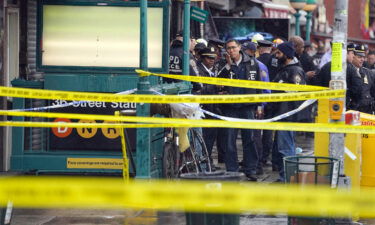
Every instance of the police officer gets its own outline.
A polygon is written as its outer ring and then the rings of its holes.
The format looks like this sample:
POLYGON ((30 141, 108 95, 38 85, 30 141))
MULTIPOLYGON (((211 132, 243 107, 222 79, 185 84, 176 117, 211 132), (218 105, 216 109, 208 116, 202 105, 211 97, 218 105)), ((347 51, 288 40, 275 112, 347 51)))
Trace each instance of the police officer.
MULTIPOLYGON (((214 47, 217 57, 215 62, 217 62, 224 58, 224 53, 226 53, 225 48, 224 49, 225 42, 219 39, 214 38, 208 40, 208 47, 214 47)), ((221 137, 224 135, 223 132, 223 128, 218 128, 217 131, 217 142, 216 142, 218 157, 218 163, 224 163, 224 149, 225 143, 221 137)))
POLYGON ((269 72, 269 76, 270 80, 273 80, 274 79, 276 74, 279 67, 277 63, 277 60, 275 56, 271 54, 273 43, 269 41, 265 40, 259 40, 258 43, 258 50, 259 56, 257 59, 261 62, 267 66, 269 72))
MULTIPOLYGON (((183 62, 183 35, 182 31, 181 31, 176 34, 176 38, 172 41, 170 50, 169 61, 169 73, 172 74, 176 74, 180 75, 182 74, 183 62)), ((192 53, 196 44, 195 40, 192 36, 189 40, 190 42, 190 46, 189 53, 190 51, 189 60, 189 71, 190 75, 196 75, 197 71, 196 66, 196 59, 195 59, 193 54, 192 53)), ((163 78, 163 81, 168 83, 175 82, 180 82, 180 80, 178 80, 167 78, 163 78)))
POLYGON ((370 50, 367 55, 367 60, 368 61, 364 62, 363 66, 373 71, 375 71, 375 52, 374 50, 370 50))
MULTIPOLYGON (((269 41, 265 40, 260 40, 262 41, 258 41, 258 48, 259 56, 257 59, 261 62, 266 65, 268 70, 269 80, 272 81, 275 77, 279 68, 277 62, 277 58, 271 54, 273 43, 269 41)), ((264 165, 266 165, 270 154, 272 150, 273 142, 273 137, 274 131, 270 130, 262 130, 262 153, 260 161, 264 165)), ((273 113, 271 109, 269 103, 264 105, 263 115, 265 119, 273 118, 273 113)))
MULTIPOLYGON (((299 63, 297 58, 293 56, 295 56, 295 51, 292 42, 286 42, 281 44, 277 47, 276 56, 280 65, 282 66, 273 82, 299 84, 301 85, 306 84, 305 74, 299 63)), ((287 156, 291 156, 295 155, 294 131, 276 131, 274 144, 274 148, 277 149, 278 154, 275 160, 276 164, 277 163, 280 175, 279 181, 285 181, 285 175, 283 167, 283 158, 287 156)), ((273 110, 277 112, 278 115, 285 113, 297 108, 300 103, 295 101, 293 102, 283 102, 273 103, 273 110)), ((296 122, 300 121, 304 118, 300 115, 305 115, 300 112, 282 120, 296 122)))
MULTIPOLYGON (((227 41, 225 46, 227 53, 224 60, 219 62, 219 69, 218 76, 231 79, 250 80, 259 81, 261 80, 259 71, 259 67, 254 57, 251 57, 241 51, 241 45, 237 40, 233 39, 227 41)), ((242 129, 241 132, 243 151, 243 171, 248 178, 252 181, 256 181, 256 169, 258 161, 258 156, 253 137, 252 130, 248 129, 242 129)), ((222 138, 226 140, 224 161, 226 166, 227 171, 239 171, 239 166, 237 154, 236 142, 238 131, 236 128, 225 128, 225 134, 222 138)), ((248 119, 253 119, 257 104, 251 103, 236 103, 234 104, 223 104, 221 108, 223 115, 230 117, 248 119)), ((231 87, 224 87, 222 92, 230 94, 257 94, 261 93, 261 90, 245 88, 231 87)))
MULTIPOLYGON (((214 47, 206 47, 200 51, 200 59, 197 63, 198 75, 206 77, 216 77, 215 62, 217 55, 216 51, 215 51, 214 47)), ((214 128, 202 128, 203 136, 210 159, 211 159, 211 155, 213 146, 217 136, 218 129, 214 128)), ((218 93, 218 88, 216 85, 196 83, 193 83, 193 93, 197 94, 206 95, 214 95, 218 93)), ((218 104, 202 104, 202 108, 213 113, 217 114, 221 114, 218 108, 218 104)), ((205 115, 207 119, 216 119, 209 115, 205 115)))
MULTIPOLYGON (((270 142, 272 143, 272 131, 268 130, 260 130, 258 129, 253 131, 254 140, 255 142, 259 157, 257 169, 257 175, 263 175, 263 165, 267 158, 272 147, 272 144, 269 144, 270 142), (265 139, 266 143, 264 144, 265 139)), ((244 52, 250 56, 255 57, 257 49, 257 45, 253 42, 247 42, 243 43, 242 47, 244 52)), ((260 70, 261 80, 265 82, 269 82, 269 74, 267 66, 257 59, 257 61, 260 70)), ((265 109, 268 103, 264 103, 257 108, 255 115, 256 119, 264 119, 265 115, 265 109)), ((272 43, 268 41, 264 41, 260 40, 258 43, 258 52, 259 48, 264 48, 264 46, 260 47, 261 43, 268 43, 266 42, 272 43)), ((268 94, 272 92, 269 90, 263 89, 262 92, 264 94, 268 94)), ((263 50, 259 51, 262 52, 263 50)))
MULTIPOLYGON (((170 49, 169 62, 169 70, 170 74, 176 74, 180 75, 182 74, 182 70, 183 46, 183 39, 182 32, 178 32, 176 35, 176 38, 172 41, 170 49)), ((173 81, 171 80, 165 80, 168 82, 173 81)))
MULTIPOLYGON (((353 43, 347 43, 347 59, 346 80, 347 84, 346 105, 346 109, 358 110, 358 103, 361 97, 361 92, 362 82, 361 78, 358 74, 356 68, 352 65, 356 45, 353 43)), ((329 87, 329 83, 331 79, 331 62, 327 62, 321 69, 314 78, 313 83, 311 84, 320 86, 329 87)))
POLYGON ((357 75, 361 78, 362 83, 361 84, 361 97, 357 103, 357 109, 361 112, 372 114, 373 112, 374 99, 372 95, 372 90, 374 87, 374 76, 372 72, 368 69, 362 66, 365 60, 366 55, 365 54, 365 47, 360 44, 355 47, 353 60, 353 64, 355 67, 357 75))

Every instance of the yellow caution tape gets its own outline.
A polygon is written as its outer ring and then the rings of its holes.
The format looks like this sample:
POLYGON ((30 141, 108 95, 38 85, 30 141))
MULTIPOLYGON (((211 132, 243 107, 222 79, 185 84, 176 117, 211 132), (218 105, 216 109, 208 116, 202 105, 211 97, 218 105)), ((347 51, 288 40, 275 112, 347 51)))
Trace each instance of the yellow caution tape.
MULTIPOLYGON (((125 132, 124 127, 122 127, 121 126, 120 131, 121 146, 122 152, 123 165, 123 169, 122 171, 123 177, 126 182, 129 182, 130 177, 129 172, 129 161, 127 153, 126 143, 125 132)), ((118 111, 116 111, 115 114, 115 116, 120 116, 120 112, 118 111)))
POLYGON ((273 90, 290 91, 316 91, 327 90, 327 87, 314 86, 308 85, 302 85, 270 82, 258 81, 244 80, 210 77, 195 76, 183 75, 177 75, 165 74, 153 73, 137 69, 136 72, 141 76, 148 76, 152 75, 157 76, 168 78, 188 81, 202 83, 217 85, 222 86, 227 86, 248 88, 261 89, 273 90))
POLYGON ((346 217, 350 215, 357 215, 361 217, 375 217, 375 190, 371 189, 338 190, 327 187, 310 186, 262 185, 243 183, 216 182, 159 181, 132 181, 126 184, 122 179, 110 178, 96 178, 60 177, 18 177, 2 178, 0 184, 0 204, 5 206, 9 200, 14 203, 14 207, 21 208, 26 207, 43 208, 127 208, 169 210, 183 210, 197 212, 201 211, 212 212, 239 213, 246 211, 257 213, 286 213, 290 215, 298 215, 322 217, 346 217))
POLYGON ((311 92, 274 94, 262 94, 258 95, 254 94, 244 95, 199 95, 191 96, 163 95, 165 96, 157 95, 143 95, 139 94, 131 95, 120 95, 100 93, 81 92, 59 91, 35 89, 4 87, 0 87, 0 96, 16 97, 21 98, 50 99, 54 100, 58 99, 76 101, 91 101, 114 102, 126 102, 149 103, 229 103, 245 103, 268 102, 291 101, 300 101, 310 99, 319 99, 336 98, 345 96, 345 90, 331 90, 311 92))
POLYGON ((187 125, 183 125, 163 124, 151 124, 119 123, 73 123, 75 122, 70 123, 48 122, 32 122, 10 121, 1 121, 0 126, 19 127, 30 127, 51 128, 58 127, 81 128, 134 128, 152 128, 175 127, 187 127, 187 125))
POLYGON ((0 126, 14 126, 37 127, 95 127, 118 128, 124 127, 128 128, 163 127, 225 127, 244 129, 257 129, 282 130, 316 132, 345 133, 370 134, 375 134, 375 126, 359 126, 339 124, 319 123, 305 123, 283 122, 276 122, 266 123, 262 122, 234 121, 210 120, 206 119, 202 120, 180 119, 172 118, 144 117, 122 116, 120 117, 108 115, 71 114, 67 113, 28 112, 4 111, 0 111, 0 115, 17 116, 37 117, 58 118, 81 119, 101 121, 115 121, 139 123, 147 123, 145 124, 123 124, 101 123, 65 123, 39 122, 0 122, 0 126))
POLYGON ((120 129, 121 145, 123 157, 123 177, 126 182, 128 182, 130 177, 129 174, 129 161, 127 155, 126 141, 124 132, 124 128, 123 127, 121 128, 120 129))

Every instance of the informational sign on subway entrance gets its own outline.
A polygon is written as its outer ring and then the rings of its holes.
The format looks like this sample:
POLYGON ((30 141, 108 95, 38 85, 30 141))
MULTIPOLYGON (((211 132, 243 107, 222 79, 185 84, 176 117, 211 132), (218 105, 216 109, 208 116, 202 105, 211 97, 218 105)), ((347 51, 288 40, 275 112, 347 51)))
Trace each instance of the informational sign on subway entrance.
MULTIPOLYGON (((93 119, 81 119, 79 120, 63 118, 50 119, 54 122, 62 123, 61 127, 51 128, 49 143, 50 150, 72 150, 83 151, 87 150, 92 151, 121 151, 120 129, 116 128, 72 128, 64 127, 64 123, 78 122, 81 123, 110 123, 110 121, 97 120, 93 119)), ((97 101, 80 101, 74 102, 62 100, 52 100, 49 105, 56 106, 71 103, 68 107, 59 108, 50 110, 50 112, 89 114, 114 115, 116 111, 129 110, 136 110, 136 103, 103 102, 97 101)), ((135 148, 135 129, 125 129, 128 140, 133 151, 135 148)))

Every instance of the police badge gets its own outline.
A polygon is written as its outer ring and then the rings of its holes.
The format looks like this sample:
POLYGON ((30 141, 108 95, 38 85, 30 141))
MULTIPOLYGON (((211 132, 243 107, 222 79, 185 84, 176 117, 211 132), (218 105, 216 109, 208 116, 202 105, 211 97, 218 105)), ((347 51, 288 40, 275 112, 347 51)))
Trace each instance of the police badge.
POLYGON ((300 84, 302 80, 301 76, 299 74, 295 74, 297 75, 294 75, 294 83, 296 84, 300 84))
POLYGON ((369 84, 367 75, 364 76, 364 82, 363 80, 364 84, 369 84))

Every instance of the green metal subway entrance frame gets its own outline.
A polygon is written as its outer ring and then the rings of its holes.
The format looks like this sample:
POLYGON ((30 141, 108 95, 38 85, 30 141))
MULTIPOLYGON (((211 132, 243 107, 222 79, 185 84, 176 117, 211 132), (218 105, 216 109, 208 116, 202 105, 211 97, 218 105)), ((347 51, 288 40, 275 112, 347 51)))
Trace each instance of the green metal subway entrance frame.
MULTIPOLYGON (((37 71, 43 73, 40 80, 13 80, 12 86, 45 89, 90 92, 116 93, 137 88, 139 93, 148 93, 151 86, 166 94, 187 93, 191 86, 185 83, 164 85, 159 77, 151 77, 140 80, 134 69, 139 68, 162 73, 168 73, 169 53, 169 14, 170 4, 169 0, 158 2, 137 2, 80 0, 29 0, 37 2, 36 51, 29 54, 36 54, 37 71), (146 24, 161 21, 158 31, 154 23, 146 33, 146 24), (139 30, 130 30, 125 26, 131 26, 139 30), (97 29, 102 25, 103 30, 97 29), (129 53, 125 50, 130 47, 129 53)), ((11 170, 29 173, 122 173, 118 162, 122 158, 119 137, 115 137, 115 130, 91 130, 56 130, 37 128, 12 128, 12 141, 11 170)), ((164 134, 162 129, 140 129, 136 131, 129 129, 130 143, 133 154, 137 178, 160 177, 164 134)), ((105 104, 100 102, 82 103, 76 102, 74 106, 54 111, 72 113, 111 114, 120 110, 136 110, 138 115, 149 115, 149 104, 111 103, 105 104)), ((66 102, 14 98, 13 108, 18 109, 60 104, 66 102)), ((28 121, 23 117, 13 117, 14 121, 28 121)), ((41 118, 35 118, 31 120, 48 121, 41 118)), ((20 20, 33 20, 29 16, 20 20)), ((131 173, 135 172, 131 166, 131 173)))

